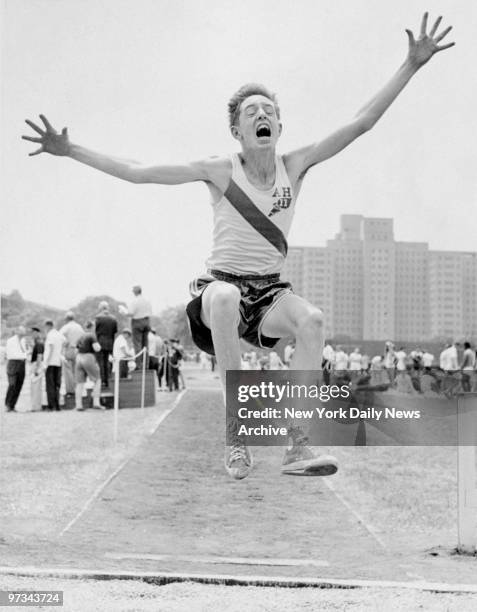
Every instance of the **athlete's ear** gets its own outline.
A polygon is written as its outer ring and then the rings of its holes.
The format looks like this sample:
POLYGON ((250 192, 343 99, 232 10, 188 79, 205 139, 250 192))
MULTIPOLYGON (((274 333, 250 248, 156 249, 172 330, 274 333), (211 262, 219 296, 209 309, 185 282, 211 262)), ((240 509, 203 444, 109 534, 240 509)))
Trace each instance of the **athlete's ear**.
POLYGON ((235 125, 231 126, 231 130, 232 136, 239 141, 241 136, 239 128, 235 125))

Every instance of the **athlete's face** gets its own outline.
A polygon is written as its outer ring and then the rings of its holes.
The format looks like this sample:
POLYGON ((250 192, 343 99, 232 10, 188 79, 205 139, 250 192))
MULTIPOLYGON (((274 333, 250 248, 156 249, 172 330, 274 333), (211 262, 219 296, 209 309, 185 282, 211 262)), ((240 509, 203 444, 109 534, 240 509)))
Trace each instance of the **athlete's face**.
POLYGON ((281 123, 278 119, 275 106, 272 100, 262 95, 257 94, 247 98, 242 102, 237 123, 232 128, 232 133, 235 138, 241 142, 243 146, 254 148, 267 148, 274 147, 281 133, 282 127, 281 123))

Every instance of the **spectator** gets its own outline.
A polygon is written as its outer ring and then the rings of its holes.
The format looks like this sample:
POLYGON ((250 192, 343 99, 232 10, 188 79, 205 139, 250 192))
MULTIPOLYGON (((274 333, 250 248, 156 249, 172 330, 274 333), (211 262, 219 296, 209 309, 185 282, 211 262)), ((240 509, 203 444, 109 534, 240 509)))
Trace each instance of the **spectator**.
POLYGON ((291 363, 291 362, 295 349, 294 343, 289 343, 285 346, 284 351, 284 362, 287 368, 290 369, 291 363))
POLYGON ((31 409, 33 411, 42 410, 42 393, 43 371, 42 364, 44 352, 44 344, 42 340, 40 328, 36 326, 31 328, 33 340, 34 342, 31 357, 31 362, 32 366, 31 371, 31 383, 30 387, 31 409))
POLYGON ((440 368, 446 372, 454 372, 458 370, 458 365, 457 350, 458 342, 453 344, 447 344, 445 348, 440 355, 440 368))
POLYGON ((156 329, 151 329, 148 335, 148 351, 149 359, 148 368, 155 371, 158 379, 159 386, 160 386, 159 367, 160 363, 160 359, 162 355, 163 349, 164 344, 161 337, 156 335, 156 329))
MULTIPOLYGON (((120 313, 131 315, 131 324, 133 344, 136 355, 144 348, 147 348, 148 340, 148 333, 150 329, 150 318, 152 315, 152 310, 150 302, 143 297, 142 293, 142 289, 139 285, 135 285, 132 290, 134 297, 127 309, 123 306, 120 306, 120 313)), ((136 360, 138 367, 142 366, 142 360, 143 356, 141 354, 136 360)))
POLYGON ((393 380, 394 382, 396 364, 396 360, 394 348, 394 344, 390 341, 387 341, 385 344, 384 356, 383 361, 383 365, 392 384, 393 380))
POLYGON ((62 350, 65 342, 64 336, 57 330, 54 327, 53 321, 47 320, 45 323, 45 328, 46 334, 44 360, 43 364, 45 371, 47 400, 48 404, 48 410, 53 411, 60 411, 59 398, 61 383, 62 350))
POLYGON ((65 339, 63 350, 64 352, 63 371, 64 375, 65 390, 67 395, 74 395, 75 391, 75 366, 77 350, 77 343, 79 339, 84 333, 84 331, 81 325, 75 321, 75 316, 72 311, 68 311, 65 316, 66 323, 60 328, 59 333, 63 335, 65 339))
POLYGON ((109 381, 111 370, 110 358, 112 354, 114 341, 116 335, 118 331, 117 319, 109 312, 109 304, 105 301, 101 301, 99 305, 99 312, 95 319, 95 333, 97 341, 100 346, 100 351, 96 354, 99 364, 102 384, 105 388, 109 388, 109 381))
POLYGON ((370 359, 368 355, 367 354, 363 354, 362 356, 361 363, 361 368, 362 372, 367 372, 370 366, 370 359))
POLYGON ((14 332, 12 336, 7 340, 6 345, 7 370, 8 384, 5 400, 6 412, 12 412, 16 411, 15 407, 22 389, 25 376, 26 348, 25 337, 26 331, 23 326, 19 326, 14 332))
POLYGON ((252 370, 258 370, 261 368, 260 367, 258 363, 258 359, 257 354, 255 350, 251 350, 249 354, 250 355, 249 362, 251 371, 252 370))
POLYGON ((116 337, 113 346, 113 355, 114 361, 113 370, 114 372, 119 371, 119 376, 121 379, 128 378, 129 372, 128 362, 134 357, 134 350, 131 345, 132 335, 130 330, 126 328, 116 337))
POLYGON ((75 397, 75 408, 78 412, 84 410, 82 402, 84 387, 87 377, 94 383, 93 394, 93 407, 99 409, 103 409, 100 403, 101 380, 99 366, 95 354, 99 352, 101 348, 93 332, 93 323, 89 321, 85 326, 85 331, 82 336, 78 339, 77 346, 77 352, 75 368, 75 378, 76 382, 75 397))
POLYGON ((418 348, 410 352, 410 356, 414 370, 420 370, 422 365, 422 361, 423 353, 422 349, 418 348))
POLYGON ((279 370, 284 369, 284 365, 281 359, 277 353, 276 351, 272 350, 269 352, 269 356, 268 369, 271 370, 279 370))
POLYGON ((341 346, 337 346, 335 357, 335 362, 334 369, 337 371, 344 371, 348 369, 349 360, 348 356, 341 346))
POLYGON ((429 369, 432 367, 434 360, 434 355, 433 355, 426 349, 425 348, 422 357, 422 364, 424 368, 429 369))
POLYGON ((475 351, 471 347, 470 342, 464 342, 464 350, 462 363, 461 367, 462 371, 462 385, 464 392, 471 392, 474 386, 474 382, 476 359, 475 351))
POLYGON ((395 352, 396 364, 396 368, 398 372, 401 371, 401 372, 406 370, 406 365, 407 355, 404 349, 405 348, 401 346, 398 351, 395 352))
POLYGON ((362 367, 362 355, 361 355, 359 347, 357 347, 350 353, 349 358, 349 367, 350 371, 361 371, 362 367))
POLYGON ((168 365, 167 374, 166 374, 169 391, 179 390, 179 374, 180 362, 183 358, 183 354, 178 340, 174 339, 170 339, 170 346, 171 346, 168 357, 168 365))

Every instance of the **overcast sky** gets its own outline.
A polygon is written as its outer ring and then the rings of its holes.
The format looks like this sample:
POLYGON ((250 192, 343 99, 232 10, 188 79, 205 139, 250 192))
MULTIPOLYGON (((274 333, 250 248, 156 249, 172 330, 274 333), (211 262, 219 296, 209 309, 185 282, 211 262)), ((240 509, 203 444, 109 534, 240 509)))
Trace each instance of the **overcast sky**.
POLYGON ((377 0, 104 0, 3 0, 2 73, 2 179, 1 252, 3 293, 16 287, 26 298, 66 308, 88 295, 107 293, 119 299, 129 299, 133 283, 143 284, 144 294, 152 299, 155 311, 188 300, 187 282, 202 272, 211 243, 211 211, 207 189, 202 183, 183 186, 131 185, 64 158, 26 155, 35 146, 19 139, 29 131, 23 120, 44 113, 57 128, 68 126, 72 141, 105 153, 151 163, 182 162, 238 150, 227 128, 226 107, 230 95, 245 82, 261 81, 278 93, 284 127, 279 147, 280 153, 323 137, 349 119, 389 79, 405 58, 407 47, 406 26, 418 31, 422 13, 429 8, 431 23, 440 13, 455 30, 446 38, 457 46, 434 57, 418 74, 376 127, 343 153, 310 171, 301 193, 289 244, 321 246, 337 232, 341 213, 394 217, 396 240, 428 242, 432 249, 477 250, 476 232, 477 86, 477 3, 467 0, 381 2, 377 0))

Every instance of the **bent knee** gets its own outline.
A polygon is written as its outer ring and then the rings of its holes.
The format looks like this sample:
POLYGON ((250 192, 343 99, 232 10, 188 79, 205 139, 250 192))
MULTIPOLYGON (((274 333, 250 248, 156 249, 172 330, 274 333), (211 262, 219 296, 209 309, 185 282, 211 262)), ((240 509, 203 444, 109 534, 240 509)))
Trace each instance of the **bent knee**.
POLYGON ((298 321, 297 328, 297 334, 303 336, 312 336, 318 333, 322 332, 324 321, 323 313, 319 308, 314 308, 309 310, 300 317, 298 321))
POLYGON ((202 301, 202 306, 201 317, 203 322, 209 327, 211 326, 212 318, 217 319, 217 317, 229 317, 233 316, 233 321, 238 317, 239 309, 239 305, 241 297, 239 289, 232 284, 221 281, 214 281, 205 289, 202 301))
POLYGON ((226 309, 228 311, 231 309, 237 310, 241 297, 239 289, 235 286, 229 283, 218 281, 218 284, 213 289, 210 296, 210 304, 213 311, 226 309))

